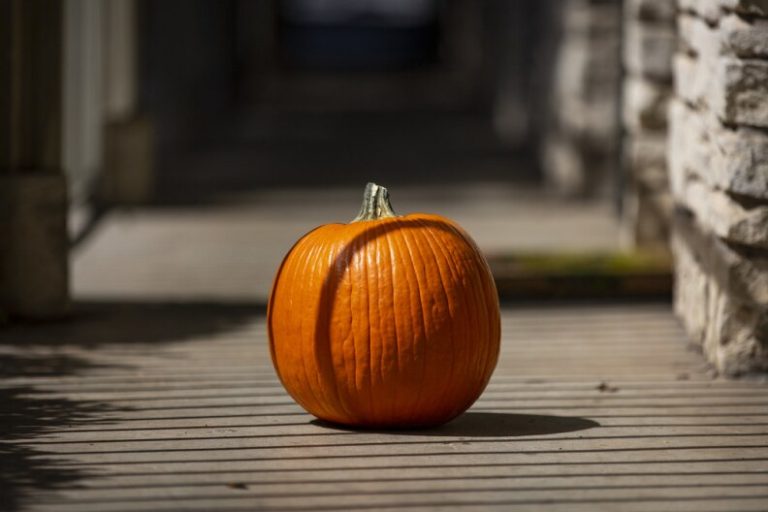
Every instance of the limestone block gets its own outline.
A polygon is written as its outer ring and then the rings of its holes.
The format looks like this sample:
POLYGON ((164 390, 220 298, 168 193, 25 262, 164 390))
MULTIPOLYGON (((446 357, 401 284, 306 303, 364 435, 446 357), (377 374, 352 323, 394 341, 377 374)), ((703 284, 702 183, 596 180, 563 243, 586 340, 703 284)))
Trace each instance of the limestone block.
POLYGON ((725 51, 740 57, 751 58, 768 58, 768 19, 753 18, 748 19, 735 15, 728 15, 720 21, 720 38, 722 46, 725 51))
POLYGON ((677 183, 687 175, 694 174, 711 186, 735 194, 752 197, 761 200, 768 200, 768 131, 746 127, 732 129, 723 126, 714 116, 704 112, 693 111, 680 102, 672 102, 671 107, 669 170, 672 180, 678 179, 677 183))
POLYGON ((677 211, 674 216, 674 226, 678 237, 685 242, 688 247, 697 254, 700 265, 705 272, 716 281, 721 290, 738 300, 763 307, 768 307, 768 252, 727 244, 698 224, 696 218, 688 213, 677 211))
POLYGON ((630 245, 635 249, 658 252, 668 252, 669 239, 669 229, 672 206, 671 198, 669 192, 647 190, 642 187, 635 187, 631 194, 625 197, 623 219, 623 223, 629 230, 630 245))
POLYGON ((631 131, 644 130, 662 130, 667 127, 668 103, 672 93, 671 87, 665 84, 651 81, 640 77, 629 75, 624 82, 623 107, 623 119, 625 127, 631 131))
POLYGON ((716 279, 711 277, 701 263, 701 256, 681 238, 676 227, 671 241, 675 262, 675 311, 680 317, 692 341, 700 344, 706 357, 721 374, 735 376, 768 370, 768 310, 762 306, 739 300, 723 291, 716 279))
POLYGON ((629 136, 625 142, 624 148, 626 161, 633 181, 646 189, 659 191, 669 189, 666 157, 667 147, 667 139, 665 134, 641 132, 637 132, 629 136))
POLYGON ((704 108, 708 108, 707 101, 707 95, 712 83, 714 72, 711 66, 706 66, 697 59, 688 55, 678 53, 673 57, 674 79, 674 87, 676 95, 683 100, 691 104, 704 108))
POLYGON ((709 278, 696 260, 695 254, 689 250, 678 234, 677 230, 672 230, 671 247, 674 258, 674 309, 676 314, 680 318, 691 341, 699 345, 703 345, 707 326, 707 322, 709 278))
POLYGON ((37 172, 3 175, 0 179, 0 242, 3 246, 0 256, 0 302, 9 314, 29 318, 50 318, 65 314, 68 308, 68 255, 69 249, 66 226, 67 199, 65 178, 60 174, 37 172))
POLYGON ((671 80, 672 72, 672 58, 677 46, 675 30, 671 27, 630 22, 626 24, 625 29, 623 60, 625 66, 631 73, 665 81, 671 80))
POLYGON ((724 122, 763 127, 768 127, 768 61, 756 60, 743 60, 727 58, 721 58, 718 65, 714 83, 710 93, 710 103, 713 109, 724 122))
POLYGON ((556 68, 555 89, 558 117, 565 130, 580 138, 605 144, 615 139, 617 132, 617 106, 615 100, 618 94, 620 68, 619 64, 618 38, 607 38, 605 44, 598 47, 592 47, 586 38, 574 37, 561 49, 556 68))
POLYGON ((579 33, 597 38, 608 33, 618 33, 620 24, 620 4, 616 2, 594 2, 586 0, 568 0, 562 3, 562 24, 564 32, 579 33))
POLYGON ((741 124, 759 127, 768 127, 768 61, 753 59, 745 60, 727 57, 719 57, 714 63, 704 62, 679 53, 674 59, 675 75, 675 92, 688 103, 712 110, 726 124, 741 124))
POLYGON ((576 35, 569 37, 567 43, 561 48, 557 65, 558 86, 569 95, 601 101, 605 101, 605 94, 615 93, 621 72, 618 62, 620 57, 619 53, 620 39, 618 33, 607 35, 596 41, 592 41, 588 38, 581 35, 576 35))
POLYGON ((595 148, 584 142, 570 137, 563 133, 553 133, 546 137, 541 149, 541 158, 548 183, 556 193, 564 196, 575 197, 603 196, 609 191, 611 174, 615 166, 616 154, 606 151, 605 147, 595 148))
POLYGON ((621 77, 620 54, 621 32, 620 3, 612 1, 570 0, 562 4, 563 31, 554 68, 551 130, 542 146, 542 160, 549 180, 560 193, 573 196, 590 195, 602 192, 602 178, 608 175, 606 169, 608 160, 615 167, 616 152, 619 144, 619 114, 617 101, 621 77))
POLYGON ((762 17, 768 17, 768 0, 678 0, 678 6, 680 10, 694 13, 711 22, 716 22, 727 12, 735 12, 744 15, 762 17))
POLYGON ((718 27, 713 27, 700 18, 689 15, 680 15, 678 21, 678 32, 682 47, 688 52, 697 56, 701 59, 711 60, 721 56, 735 56, 743 58, 768 58, 768 19, 754 18, 749 19, 733 14, 722 17, 718 27))
POLYGON ((727 294, 720 291, 715 285, 711 283, 707 328, 704 341, 704 351, 719 373, 729 376, 735 376, 768 371, 768 310, 734 300, 727 294))
POLYGON ((714 185, 710 177, 713 173, 714 165, 712 161, 712 149, 702 114, 690 109, 680 101, 672 101, 669 108, 670 118, 669 129, 668 168, 671 190, 675 196, 682 196, 686 181, 692 176, 705 180, 708 184, 714 185))
POLYGON ((682 190, 673 190, 677 202, 692 211, 703 226, 725 240, 753 247, 768 248, 768 206, 763 205, 747 208, 723 192, 712 189, 703 182, 696 180, 687 180, 684 184, 682 190))
POLYGON ((620 4, 613 2, 596 2, 585 0, 571 0, 563 3, 562 10, 564 29, 555 67, 554 89, 558 125, 572 137, 589 141, 600 141, 604 146, 617 138, 617 106, 615 100, 618 96, 621 73, 619 48, 621 43, 620 4))
POLYGON ((720 32, 717 27, 710 26, 706 21, 699 17, 692 15, 681 14, 678 18, 677 28, 680 47, 690 54, 706 61, 711 61, 721 55, 728 53, 723 45, 723 40, 720 32))
POLYGON ((720 4, 720 0, 677 0, 678 6, 679 9, 684 12, 695 14, 709 21, 717 21, 722 14, 720 4))
POLYGON ((581 195, 586 187, 586 170, 580 153, 574 142, 561 136, 551 135, 546 139, 543 151, 542 158, 548 181, 557 193, 568 196, 581 195))
POLYGON ((676 12, 676 5, 675 0, 627 0, 625 3, 625 15, 629 17, 646 21, 659 22, 673 22, 676 12))
POLYGON ((710 182, 729 192, 764 200, 768 199, 768 132, 762 130, 747 128, 740 128, 732 130, 716 125, 709 132, 709 139, 714 142, 709 146, 712 156, 710 160, 711 166, 702 169, 710 182))
POLYGON ((145 117, 136 117, 130 119, 106 123, 104 134, 104 170, 100 190, 100 199, 110 204, 135 204, 146 203, 151 199, 154 189, 153 160, 153 130, 149 119, 145 117))
POLYGON ((564 102, 560 115, 563 128, 573 136, 590 144, 612 144, 617 135, 617 116, 615 103, 603 102, 589 102, 579 98, 571 98, 564 102))
POLYGON ((673 101, 670 106, 670 117, 667 154, 668 158, 668 173, 670 189, 674 197, 679 198, 684 197, 686 184, 692 176, 697 176, 710 166, 709 142, 704 131, 701 127, 701 120, 688 110, 681 102, 673 101))
POLYGON ((747 15, 766 17, 768 17, 768 0, 706 0, 705 3, 708 2, 719 3, 722 10, 728 10, 747 15))

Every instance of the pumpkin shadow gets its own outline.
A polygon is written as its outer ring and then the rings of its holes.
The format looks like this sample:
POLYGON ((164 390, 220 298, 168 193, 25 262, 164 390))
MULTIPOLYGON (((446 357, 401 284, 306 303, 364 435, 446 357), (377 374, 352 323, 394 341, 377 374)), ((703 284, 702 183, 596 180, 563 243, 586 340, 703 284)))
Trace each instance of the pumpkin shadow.
POLYGON ((480 412, 470 411, 441 426, 418 429, 357 428, 316 419, 309 422, 313 425, 328 429, 362 433, 380 433, 421 436, 470 437, 506 437, 529 436, 557 434, 584 430, 600 426, 598 422, 590 419, 572 416, 538 415, 492 412, 480 412))

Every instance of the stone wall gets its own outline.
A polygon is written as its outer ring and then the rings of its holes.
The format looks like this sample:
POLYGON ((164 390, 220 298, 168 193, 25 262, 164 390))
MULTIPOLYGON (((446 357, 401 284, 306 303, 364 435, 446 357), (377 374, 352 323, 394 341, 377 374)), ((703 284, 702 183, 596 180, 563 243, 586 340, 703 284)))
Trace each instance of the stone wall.
POLYGON ((571 196, 587 196, 607 192, 612 170, 616 168, 618 141, 618 104, 620 76, 621 3, 614 0, 562 0, 558 9, 560 37, 553 75, 549 119, 542 142, 542 161, 548 181, 560 193, 571 196))
POLYGON ((673 252, 675 256, 676 288, 675 307, 693 340, 701 344, 704 352, 720 373, 734 375, 768 371, 768 0, 678 0, 678 30, 680 45, 674 60, 675 96, 670 109, 669 164, 671 190, 677 207, 674 220, 673 252))
POLYGON ((666 156, 667 148, 667 117, 668 105, 673 93, 672 80, 672 62, 676 47, 676 0, 625 0, 623 59, 624 72, 622 118, 624 131, 623 146, 623 166, 626 172, 626 192, 624 197, 622 223, 625 245, 641 250, 667 251, 672 203, 669 189, 666 156))

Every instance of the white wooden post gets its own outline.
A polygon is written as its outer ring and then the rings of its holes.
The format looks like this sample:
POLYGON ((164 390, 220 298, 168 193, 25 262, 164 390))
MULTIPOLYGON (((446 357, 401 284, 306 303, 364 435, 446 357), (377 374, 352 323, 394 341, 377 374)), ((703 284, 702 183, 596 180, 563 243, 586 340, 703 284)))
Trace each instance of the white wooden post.
POLYGON ((63 6, 59 0, 1 0, 0 5, 0 126, 0 317, 12 316, 46 318, 62 315, 68 310, 68 243, 66 231, 67 196, 66 181, 62 168, 61 132, 62 116, 62 42, 63 6))
POLYGON ((138 111, 138 67, 137 8, 135 0, 108 0, 103 3, 105 11, 104 112, 104 174, 99 192, 100 198, 109 203, 122 204, 144 203, 151 199, 153 190, 153 159, 152 126, 150 120, 138 111))

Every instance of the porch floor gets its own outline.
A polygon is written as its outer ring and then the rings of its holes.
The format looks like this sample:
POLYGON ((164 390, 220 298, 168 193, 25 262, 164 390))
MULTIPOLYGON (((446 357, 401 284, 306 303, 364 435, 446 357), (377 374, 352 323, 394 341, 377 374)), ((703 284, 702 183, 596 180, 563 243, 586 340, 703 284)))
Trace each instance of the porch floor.
MULTIPOLYGON (((0 331, 0 510, 50 510, 80 512, 198 510, 490 510, 763 511, 768 509, 768 383, 713 379, 697 352, 689 348, 668 303, 580 304, 516 304, 502 308, 503 347, 499 365, 486 392, 469 412, 442 428, 421 431, 375 432, 343 430, 315 421, 287 397, 271 369, 265 331, 264 300, 276 259, 310 222, 316 224, 339 213, 330 207, 311 218, 255 205, 239 207, 123 212, 109 216, 77 252, 74 262, 75 315, 66 321, 34 326, 18 325, 0 331)), ((546 240, 600 247, 616 238, 600 211, 561 212, 557 222, 517 205, 538 226, 553 226, 546 240)), ((492 226, 500 211, 483 198, 487 210, 456 201, 448 213, 496 250, 537 242, 531 237, 519 237, 514 222, 501 233, 492 226)))

